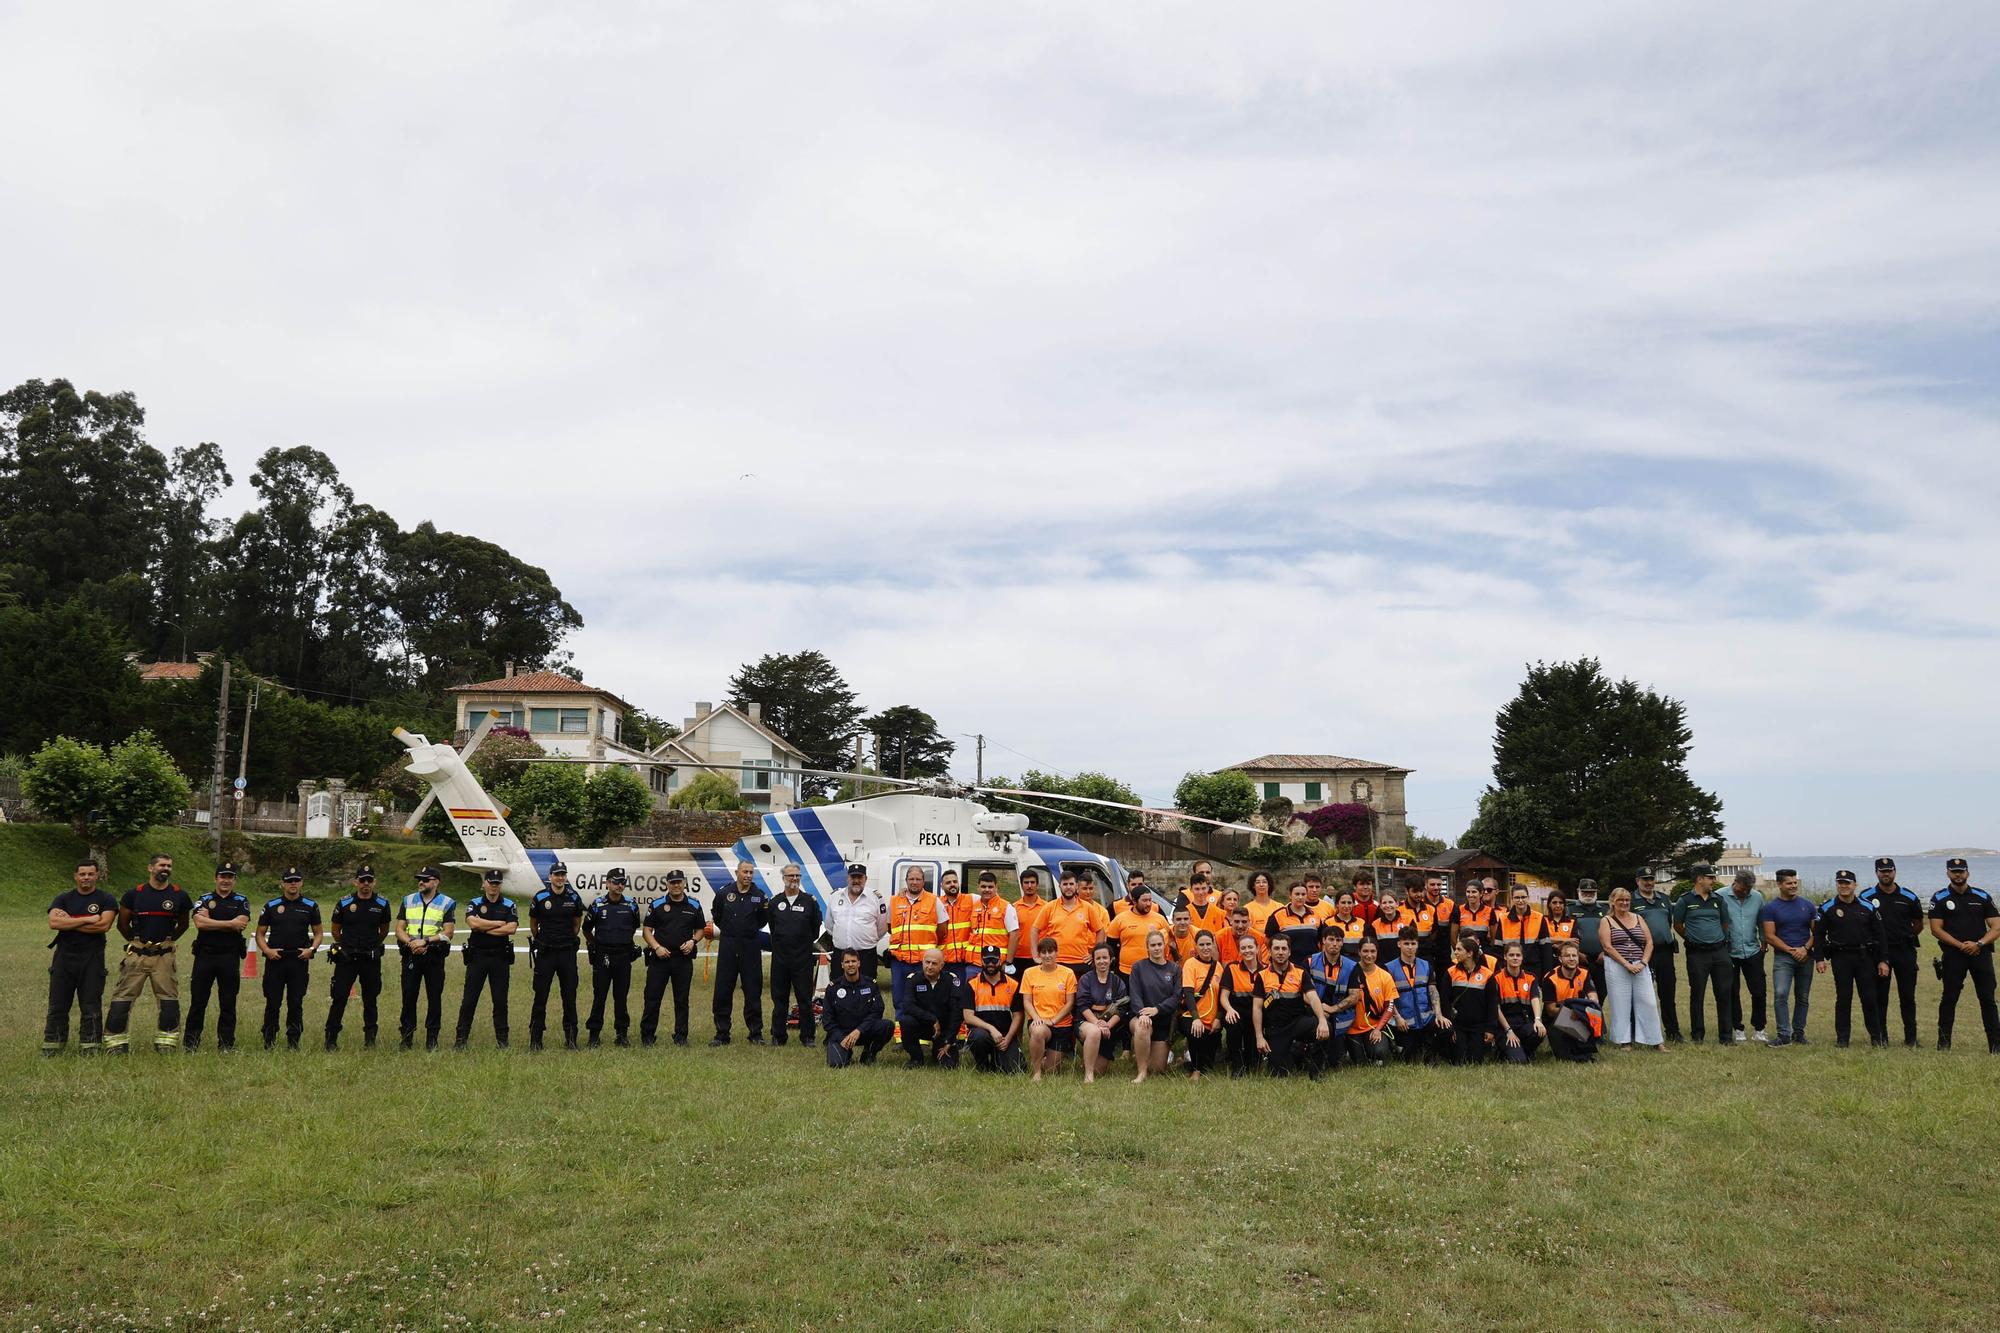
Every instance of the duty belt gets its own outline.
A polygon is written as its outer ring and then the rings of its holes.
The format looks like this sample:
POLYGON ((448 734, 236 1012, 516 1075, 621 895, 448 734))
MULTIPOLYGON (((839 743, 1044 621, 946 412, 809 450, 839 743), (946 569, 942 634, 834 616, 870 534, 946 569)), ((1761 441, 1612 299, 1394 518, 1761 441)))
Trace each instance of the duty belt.
POLYGON ((146 955, 150 956, 171 953, 175 950, 172 942, 145 943, 134 941, 127 944, 125 952, 132 954, 146 955))

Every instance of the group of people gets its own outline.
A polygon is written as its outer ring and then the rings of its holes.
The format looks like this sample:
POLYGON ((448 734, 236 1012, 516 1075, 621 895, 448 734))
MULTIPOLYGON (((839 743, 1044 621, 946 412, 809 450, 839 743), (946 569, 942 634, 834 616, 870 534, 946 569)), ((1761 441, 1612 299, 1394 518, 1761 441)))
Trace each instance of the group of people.
MULTIPOLYGON (((1973 984, 1990 1049, 2000 1054, 1992 958, 2000 911, 1957 858, 1928 904, 1897 883, 1894 861, 1882 857, 1866 893, 1847 870, 1822 904, 1803 897, 1796 872, 1782 869, 1768 901, 1747 874, 1722 891, 1711 867, 1695 866, 1691 888, 1671 898, 1645 868, 1602 900, 1592 879, 1532 904, 1528 888, 1473 880, 1455 897, 1445 876, 1410 874, 1399 892, 1364 871, 1337 893, 1309 874, 1277 896, 1272 875, 1254 871, 1243 890, 1220 890, 1202 862, 1169 909, 1136 871, 1114 913, 1068 868, 1045 899, 1037 871, 1022 871, 1018 897, 1005 898, 994 870, 979 870, 969 887, 948 869, 935 884, 916 866, 886 901, 857 862, 823 908, 792 864, 769 894, 745 861, 704 911, 677 870, 645 906, 628 896, 623 871, 607 871, 604 892, 587 905, 558 862, 528 908, 532 1048, 543 1046, 552 997, 560 1000, 563 1045, 578 1046, 579 951, 592 964, 587 1042, 629 1045, 632 963, 646 963, 639 1042, 654 1045, 670 989, 672 1043, 687 1044, 693 968, 703 939, 716 940, 712 1046, 730 1044, 738 992, 750 1043, 762 1045, 767 950, 772 1044, 822 1045, 829 1066, 871 1062, 894 1041, 915 1065, 971 1063, 1042 1079, 1074 1054, 1088 1083, 1129 1050, 1140 1083, 1177 1058, 1194 1078, 1210 1072, 1320 1075, 1349 1062, 1531 1060, 1545 1044, 1560 1059, 1591 1060, 1602 1042, 1656 1049, 1681 1038, 1675 956, 1685 950, 1690 1041, 1703 1042, 1711 999, 1719 1043, 1806 1044, 1811 981, 1831 969, 1836 987, 1835 1040, 1848 1046, 1856 1000, 1870 1042, 1887 1046, 1890 993, 1899 996, 1904 1044, 1914 1046, 1917 946, 1926 929, 1940 944, 1937 1046, 1948 1049, 1962 986, 1973 984), (832 960, 825 990, 814 988, 820 960, 832 960)), ((198 900, 174 884, 171 857, 152 857, 146 881, 113 899, 88 860, 48 910, 53 956, 44 1053, 65 1049, 72 1006, 80 1012, 83 1051, 126 1052, 131 1007, 150 986, 159 1006, 155 1048, 200 1047, 214 999, 216 1047, 233 1048, 242 960, 254 948, 264 990, 263 1045, 300 1045, 309 964, 327 944, 333 973, 323 1044, 337 1048, 351 992, 360 996, 364 1044, 376 1045, 383 960, 393 938, 401 973, 400 1043, 439 1046, 446 961, 457 943, 466 967, 453 1044, 466 1046, 484 997, 497 1045, 510 1043, 509 984, 521 922, 496 870, 462 909, 425 866, 413 891, 389 901, 366 864, 329 913, 307 895, 296 867, 254 915, 229 863, 198 900), (176 965, 177 940, 194 930, 191 1000, 183 1034, 176 965), (115 928, 127 943, 103 1017, 107 936, 115 928)))

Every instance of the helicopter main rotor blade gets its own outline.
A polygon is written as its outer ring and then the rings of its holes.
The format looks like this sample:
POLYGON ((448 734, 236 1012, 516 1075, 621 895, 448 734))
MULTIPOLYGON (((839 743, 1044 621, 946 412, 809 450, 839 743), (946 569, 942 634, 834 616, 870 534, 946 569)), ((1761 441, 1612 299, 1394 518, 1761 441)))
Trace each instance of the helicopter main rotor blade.
POLYGON ((1056 793, 1019 789, 1006 789, 991 787, 973 787, 973 791, 1000 795, 1033 797, 1046 800, 1060 800, 1116 809, 1129 810, 1164 818, 1204 824, 1216 827, 1269 836, 1273 831, 1251 826, 1193 816, 1170 810, 1164 810, 1128 803, 1056 793))
POLYGON ((721 772, 757 772, 778 775, 798 775, 847 779, 913 788, 930 789, 935 783, 876 774, 794 767, 773 767, 749 764, 728 765, 695 760, 669 760, 577 757, 552 755, 526 758, 511 761, 526 764, 560 764, 660 768, 669 769, 688 768, 721 772))
MULTIPOLYGON (((1111 832, 1147 839, 1171 850, 1184 853, 1198 851, 1175 839, 1146 830, 1129 830, 1099 819, 1073 811, 1061 810, 1008 796, 995 796, 994 801, 1069 819, 1080 820, 1111 832)), ((1204 859, 1241 869, 1255 869, 1248 863, 1241 862, 1213 852, 1199 852, 1204 859)))

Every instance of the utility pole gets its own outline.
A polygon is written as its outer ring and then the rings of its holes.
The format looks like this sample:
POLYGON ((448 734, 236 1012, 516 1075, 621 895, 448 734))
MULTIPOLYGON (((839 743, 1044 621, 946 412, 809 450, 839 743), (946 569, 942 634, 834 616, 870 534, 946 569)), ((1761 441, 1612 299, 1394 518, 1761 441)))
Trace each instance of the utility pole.
MULTIPOLYGON (((250 740, 251 717, 258 702, 258 688, 254 682, 246 699, 238 777, 239 783, 247 779, 247 757, 250 740)), ((236 828, 241 831, 243 825, 244 787, 237 787, 234 799, 236 828)))
POLYGON ((222 658, 221 687, 218 701, 217 728, 212 763, 210 814, 211 848, 220 859, 222 833, 220 813, 220 805, 223 773, 226 765, 227 742, 227 724, 230 682, 230 661, 226 655, 222 658))
POLYGON ((984 780, 983 769, 983 761, 985 746, 985 739, 982 733, 975 735, 976 745, 976 785, 983 785, 984 780))

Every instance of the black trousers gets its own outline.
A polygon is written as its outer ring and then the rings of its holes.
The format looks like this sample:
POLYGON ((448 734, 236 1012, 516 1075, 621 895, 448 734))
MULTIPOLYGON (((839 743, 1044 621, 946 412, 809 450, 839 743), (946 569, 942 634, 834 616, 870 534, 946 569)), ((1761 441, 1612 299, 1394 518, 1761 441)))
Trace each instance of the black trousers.
POLYGON ((350 992, 358 987, 361 1001, 365 1042, 372 1044, 377 1037, 379 1017, 379 997, 382 985, 380 955, 351 954, 343 949, 341 957, 334 963, 323 1039, 329 1043, 336 1042, 342 1029, 350 992))
POLYGON ((1442 1033, 1433 1022, 1420 1028, 1401 1027, 1396 1030, 1395 1037, 1396 1051, 1405 1063, 1428 1062, 1442 1053, 1442 1033))
POLYGON ((992 1035, 983 1029, 974 1028, 969 1035, 968 1046, 976 1069, 989 1072, 1014 1073, 1025 1067, 1021 1048, 1025 1032, 1025 1028, 1005 1050, 1001 1049, 992 1035))
POLYGON ((1224 1024, 1227 1057, 1232 1077, 1238 1077, 1248 1074, 1258 1063, 1252 1020, 1247 1013, 1240 1012, 1236 1024, 1224 1024))
POLYGON ((1837 1043, 1847 1045, 1851 1035, 1851 1006, 1858 992, 1863 1020, 1871 1040, 1882 1037, 1882 1016, 1879 1011, 1878 978, 1874 965, 1863 953, 1847 953, 1830 956, 1829 967, 1836 983, 1835 1032, 1837 1043))
POLYGON ((1734 1019, 1731 1029, 1765 1030, 1767 1011, 1766 1007, 1767 993, 1766 954, 1761 953, 1751 958, 1733 958, 1732 963, 1737 977, 1743 987, 1731 986, 1731 1000, 1734 1019), (1742 989, 1748 989, 1751 1003, 1749 1017, 1750 1021, 1746 1026, 1742 1000, 1742 989))
POLYGON ((72 952, 59 948, 54 950, 49 970, 50 980, 43 1046, 45 1050, 59 1049, 67 1043, 70 1009, 73 1003, 79 1011, 81 1050, 93 1053, 101 1048, 103 1035, 102 999, 107 975, 102 949, 72 952))
POLYGON ((1943 971, 1937 1030, 1939 1043, 1948 1042, 1951 1037, 1956 1006, 1965 981, 1970 978, 1977 998, 1988 1046, 2000 1051, 2000 1012, 1996 1008, 1993 953, 1988 950, 1969 956, 1953 948, 1942 955, 1943 971))
POLYGON ((1718 1040, 1726 1043, 1733 1037, 1735 970, 1726 944, 1711 946, 1689 946, 1686 956, 1689 985, 1689 1037, 1697 1044, 1707 1035, 1704 1014, 1704 990, 1712 989, 1719 1031, 1718 1040))
POLYGON ((559 979, 565 1041, 573 1046, 578 1034, 577 993, 578 975, 576 951, 573 944, 540 948, 535 953, 533 980, 534 993, 529 1026, 530 1041, 539 1045, 546 1029, 545 1019, 551 983, 559 979))
POLYGON ((809 950, 801 953, 790 950, 782 952, 773 950, 770 964, 770 985, 772 1001, 771 1033, 775 1041, 782 1044, 787 1038, 789 1008, 795 1003, 798 1008, 800 1041, 809 1044, 815 1040, 816 1023, 813 1007, 813 982, 816 969, 816 955, 809 950))
POLYGON ((955 1067, 957 1063, 955 1044, 958 1024, 918 1010, 914 1008, 900 1020, 901 1044, 914 1064, 923 1064, 926 1058, 922 1043, 928 1041, 932 1043, 935 1064, 946 1067, 955 1067))
POLYGON ((663 958, 649 952, 646 957, 644 1003, 640 1032, 642 1043, 651 1044, 656 1038, 663 997, 670 981, 673 988, 674 1018, 672 1036, 680 1042, 688 1036, 690 990, 693 968, 693 957, 672 950, 663 958))
POLYGON ((886 1018, 864 1021, 858 1030, 861 1034, 852 1051, 842 1048, 841 1043, 847 1035, 847 1030, 827 1029, 825 1044, 826 1060, 829 1068, 843 1068, 852 1063, 858 1054, 862 1063, 872 1063, 894 1036, 894 1024, 886 1018))
POLYGON ((1214 1066, 1222 1044, 1222 1030, 1213 1027, 1200 1037, 1192 1033, 1192 1020, 1184 1016, 1180 1021, 1180 1030, 1186 1041, 1186 1048, 1190 1073, 1206 1073, 1214 1066))
POLYGON ((1575 1062, 1587 1062, 1595 1058, 1596 1040, 1580 1040, 1561 1031, 1551 1022, 1548 1026, 1548 1040, 1553 1054, 1558 1058, 1575 1062))
POLYGON ((427 1044, 435 1044, 441 1032, 442 1018, 442 996, 449 951, 428 946, 423 953, 405 952, 402 957, 401 976, 401 1011, 399 1029, 402 1041, 407 1044, 412 1041, 416 1030, 418 997, 421 989, 426 1001, 424 1026, 427 1044))
POLYGON ((216 1043, 218 1049, 232 1049, 236 1040, 237 1003, 240 990, 242 956, 238 954, 224 955, 198 952, 192 956, 189 1006, 183 1030, 183 1045, 190 1050, 198 1048, 204 1031, 208 1004, 213 992, 216 1005, 216 1043))
POLYGON ((468 1043, 482 987, 489 990, 492 1020, 496 1046, 507 1046, 509 1039, 509 996, 511 972, 515 956, 511 946, 504 949, 477 950, 469 948, 464 952, 465 980, 454 1033, 456 1045, 468 1043))
POLYGON ((1882 1011, 1881 1029, 1886 1033, 1888 1000, 1891 987, 1888 983, 1893 981, 1902 1019, 1903 1039, 1906 1044, 1915 1044, 1917 1040, 1917 1013, 1916 992, 1918 973, 1918 952, 1915 945, 1889 947, 1885 959, 1890 968, 1890 979, 1878 979, 1876 992, 1878 1008, 1882 1011))
POLYGON ((1664 1040, 1679 1042, 1682 1038, 1678 1006, 1678 978, 1677 949, 1656 940, 1654 950, 1648 966, 1655 985, 1664 1040))
POLYGON ((1281 1018, 1275 1021, 1267 1013, 1264 1023, 1264 1037, 1269 1046, 1268 1069, 1273 1077, 1286 1077, 1295 1067, 1317 1074, 1321 1063, 1316 1034, 1318 1021, 1310 1012, 1293 1017, 1281 1018))
POLYGON ((1451 1063, 1455 1065, 1478 1065, 1484 1061, 1487 1051, 1488 1028, 1456 1023, 1451 1030, 1451 1063))
POLYGON ((725 937, 718 942, 712 1012, 716 1036, 726 1039, 730 1036, 735 993, 739 984, 744 998, 744 1023, 751 1037, 761 1037, 763 1032, 761 948, 757 937, 725 937))
POLYGON ((592 1003, 586 1026, 590 1038, 595 1042, 602 1030, 608 992, 614 1002, 615 1034, 618 1039, 626 1039, 629 1031, 629 991, 632 968, 632 959, 628 950, 598 953, 592 961, 592 1003))
POLYGON ((273 961, 266 960, 262 981, 265 1004, 262 1034, 267 1049, 275 1043, 279 1031, 281 1005, 285 1016, 284 1028, 288 1045, 297 1047, 303 1032, 303 1004, 309 980, 309 963, 301 958, 288 957, 273 961))
POLYGON ((1363 1033, 1350 1032, 1345 1039, 1347 1059, 1358 1064, 1369 1064, 1379 1060, 1385 1062, 1397 1052, 1392 1034, 1379 1028, 1363 1033))

